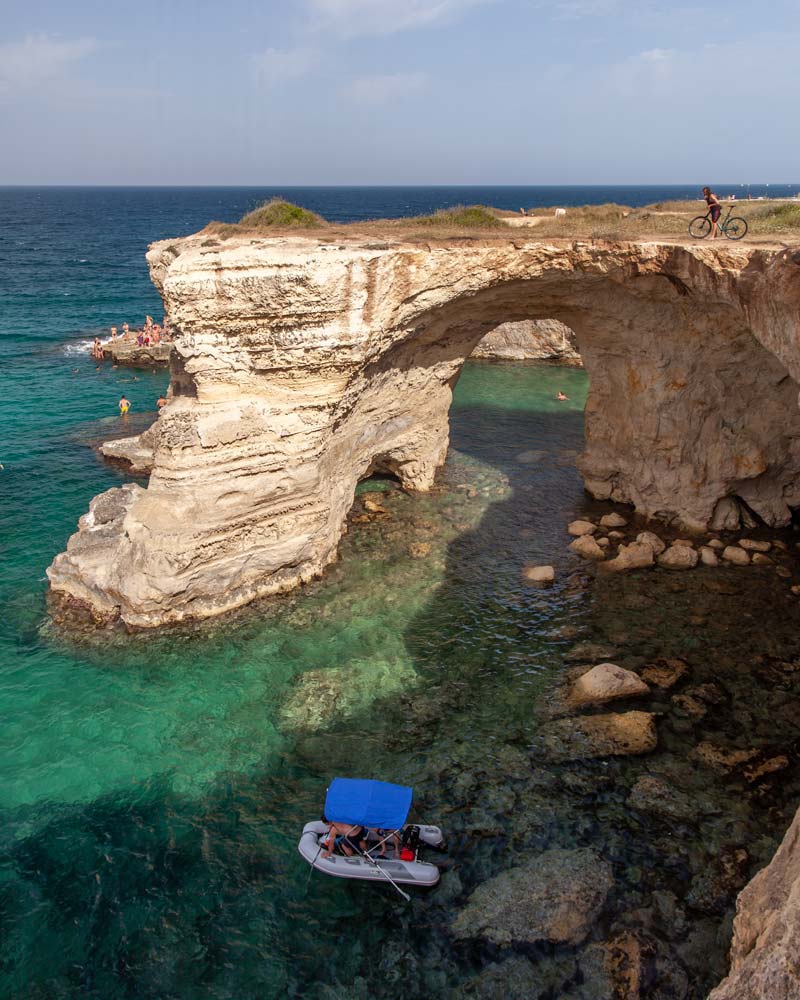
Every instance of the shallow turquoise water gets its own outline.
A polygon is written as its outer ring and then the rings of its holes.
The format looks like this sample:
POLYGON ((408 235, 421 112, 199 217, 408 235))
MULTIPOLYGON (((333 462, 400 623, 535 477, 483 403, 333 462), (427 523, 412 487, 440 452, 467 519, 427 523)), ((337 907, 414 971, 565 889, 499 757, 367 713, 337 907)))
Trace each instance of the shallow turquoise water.
POLYGON ((157 198, 143 215, 108 194, 103 209, 41 210, 38 232, 27 208, 0 247, 0 463, 0 776, 0 996, 12 998, 328 998, 419 998, 481 995, 472 978, 513 954, 529 959, 537 977, 536 1000, 595 999, 583 950, 543 947, 503 950, 452 941, 448 926, 477 883, 547 847, 594 846, 614 865, 615 888, 591 940, 633 930, 656 942, 659 997, 702 997, 724 970, 734 892, 773 851, 799 797, 797 609, 787 587, 800 578, 795 555, 785 555, 791 581, 764 570, 645 574, 600 581, 566 550, 565 523, 577 514, 607 510, 586 500, 574 463, 583 439, 584 372, 547 366, 469 363, 456 387, 449 458, 436 492, 410 497, 384 481, 359 487, 383 490, 388 516, 369 521, 358 499, 339 562, 311 586, 211 623, 152 634, 65 636, 47 618, 44 571, 96 493, 125 480, 90 445, 119 432, 116 403, 123 390, 133 402, 134 420, 147 420, 167 375, 95 366, 78 346, 104 325, 160 312, 141 258, 146 240, 195 228, 202 220, 157 198), (451 842, 442 885, 405 906, 377 888, 309 876, 295 849, 301 825, 319 813, 327 781, 335 774, 374 775, 415 785, 415 817, 441 822, 451 842), (611 644, 619 662, 636 670, 657 656, 683 657, 711 700, 689 715, 662 693, 641 706, 659 713, 659 752, 646 758, 555 766, 545 760, 539 734, 568 652, 579 638, 611 644), (761 781, 711 774, 691 755, 698 741, 784 753, 790 766, 761 781), (677 820, 632 809, 628 796, 642 774, 657 774, 698 801, 698 815, 677 820), (528 561, 556 564, 557 586, 539 591, 523 585, 520 568, 528 561), (746 858, 733 879, 720 860, 745 847, 746 858))

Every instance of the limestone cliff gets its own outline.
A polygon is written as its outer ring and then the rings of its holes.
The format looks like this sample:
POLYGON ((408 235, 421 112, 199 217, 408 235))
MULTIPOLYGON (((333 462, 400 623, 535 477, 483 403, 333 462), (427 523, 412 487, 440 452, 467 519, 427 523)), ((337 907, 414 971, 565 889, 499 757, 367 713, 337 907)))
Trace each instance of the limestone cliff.
POLYGON ((568 327, 556 320, 545 319, 504 323, 484 336, 473 352, 472 358, 511 360, 546 360, 572 364, 580 364, 580 357, 575 336, 568 327))
POLYGON ((87 603, 97 611, 142 627, 215 614, 310 579, 334 559, 357 481, 374 470, 392 471, 408 489, 428 490, 446 454, 451 391, 466 356, 499 323, 555 317, 574 331, 592 384, 586 408, 586 450, 579 463, 591 493, 634 504, 642 513, 701 528, 713 520, 737 523, 743 503, 769 524, 785 524, 800 501, 800 421, 796 383, 800 375, 800 253, 755 248, 645 244, 552 245, 522 240, 432 245, 291 237, 238 237, 222 242, 201 235, 152 245, 147 258, 177 340, 171 357, 171 398, 152 430, 153 468, 149 486, 112 490, 94 501, 68 546, 48 570, 52 588, 87 603))
POLYGON ((731 967, 729 975, 709 996, 709 1000, 796 1000, 800 995, 800 811, 798 811, 777 852, 769 865, 757 874, 739 895, 730 957, 731 967))

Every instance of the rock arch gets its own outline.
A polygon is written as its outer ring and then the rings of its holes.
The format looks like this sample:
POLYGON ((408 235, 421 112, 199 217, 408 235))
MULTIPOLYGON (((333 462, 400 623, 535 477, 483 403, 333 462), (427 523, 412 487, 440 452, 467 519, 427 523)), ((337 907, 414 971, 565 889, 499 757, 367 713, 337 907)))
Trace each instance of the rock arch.
POLYGON ((407 244, 327 243, 300 238, 234 239, 217 245, 194 237, 153 245, 147 258, 179 340, 173 353, 182 388, 163 409, 152 431, 153 470, 147 490, 130 485, 96 497, 68 546, 48 570, 52 587, 106 614, 143 626, 218 613, 316 576, 334 557, 356 484, 370 469, 385 468, 411 489, 428 489, 446 455, 452 386, 466 357, 488 331, 504 321, 556 318, 574 330, 592 384, 586 410, 586 451, 579 464, 590 493, 633 503, 644 515, 668 518, 699 530, 723 512, 730 522, 739 517, 738 497, 769 524, 785 523, 800 500, 800 422, 796 381, 800 375, 800 255, 753 249, 688 248, 657 244, 551 245, 502 242, 425 247, 407 244))

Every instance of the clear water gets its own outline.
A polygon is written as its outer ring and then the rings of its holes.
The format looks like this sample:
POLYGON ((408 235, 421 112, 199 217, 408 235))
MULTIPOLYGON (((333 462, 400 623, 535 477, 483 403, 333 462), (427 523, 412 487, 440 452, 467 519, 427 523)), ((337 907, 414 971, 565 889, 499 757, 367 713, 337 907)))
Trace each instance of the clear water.
MULTIPOLYGON (((91 496, 125 478, 98 458, 91 444, 117 431, 116 401, 123 390, 145 422, 167 376, 94 365, 80 346, 97 328, 159 312, 140 257, 147 240, 195 228, 211 215, 237 215, 242 192, 0 192, 10 226, 0 252, 3 307, 0 317, 0 677, 0 996, 12 998, 113 998, 426 997, 480 995, 473 977, 508 957, 494 948, 453 942, 447 928, 474 886, 518 860, 547 847, 595 846, 614 865, 615 887, 593 940, 631 929, 658 941, 660 996, 702 996, 723 972, 735 889, 774 851, 798 798, 796 605, 787 587, 798 578, 794 555, 784 557, 794 579, 782 580, 771 569, 644 575, 600 582, 565 552, 564 523, 579 513, 600 510, 585 499, 573 461, 582 444, 583 371, 544 366, 470 363, 456 388, 450 455, 437 492, 412 498, 383 483, 361 485, 385 490, 386 518, 353 522, 335 567, 310 587, 209 624, 151 634, 68 637, 53 629, 46 612, 44 569, 75 527, 91 496), (679 712, 666 694, 641 705, 659 711, 659 751, 648 758, 566 765, 547 763, 539 739, 568 652, 578 638, 614 644, 620 663, 636 668, 657 656, 681 656, 692 666, 691 684, 714 683, 722 694, 700 720, 679 712), (373 775, 414 784, 417 816, 442 823, 452 843, 442 886, 405 904, 381 889, 311 876, 295 850, 302 823, 318 815, 327 782, 333 774, 373 775), (790 764, 771 779, 716 778, 690 755, 702 739, 784 753, 790 764), (644 773, 659 774, 698 802, 697 816, 675 822, 628 806, 630 787, 644 773), (527 561, 555 563, 559 582, 547 591, 524 586, 520 570, 527 561), (748 853, 733 878, 719 861, 744 846, 748 853), (559 387, 572 398, 565 404, 553 401, 559 387), (410 548, 431 546, 420 559, 410 548)), ((595 997, 583 949, 514 949, 534 965, 541 997, 595 997)))

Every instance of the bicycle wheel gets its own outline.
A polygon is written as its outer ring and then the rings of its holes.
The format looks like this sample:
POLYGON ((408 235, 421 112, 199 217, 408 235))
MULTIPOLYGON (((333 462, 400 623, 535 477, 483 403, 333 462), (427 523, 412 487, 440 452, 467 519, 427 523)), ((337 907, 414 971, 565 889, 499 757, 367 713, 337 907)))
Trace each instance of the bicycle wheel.
POLYGON ((743 218, 737 217, 733 217, 728 220, 724 232, 727 238, 733 240, 738 240, 744 237, 749 229, 747 223, 743 218))
POLYGON ((708 236, 711 231, 711 222, 707 216, 701 216, 693 219, 689 225, 689 235, 698 239, 702 239, 708 236))

